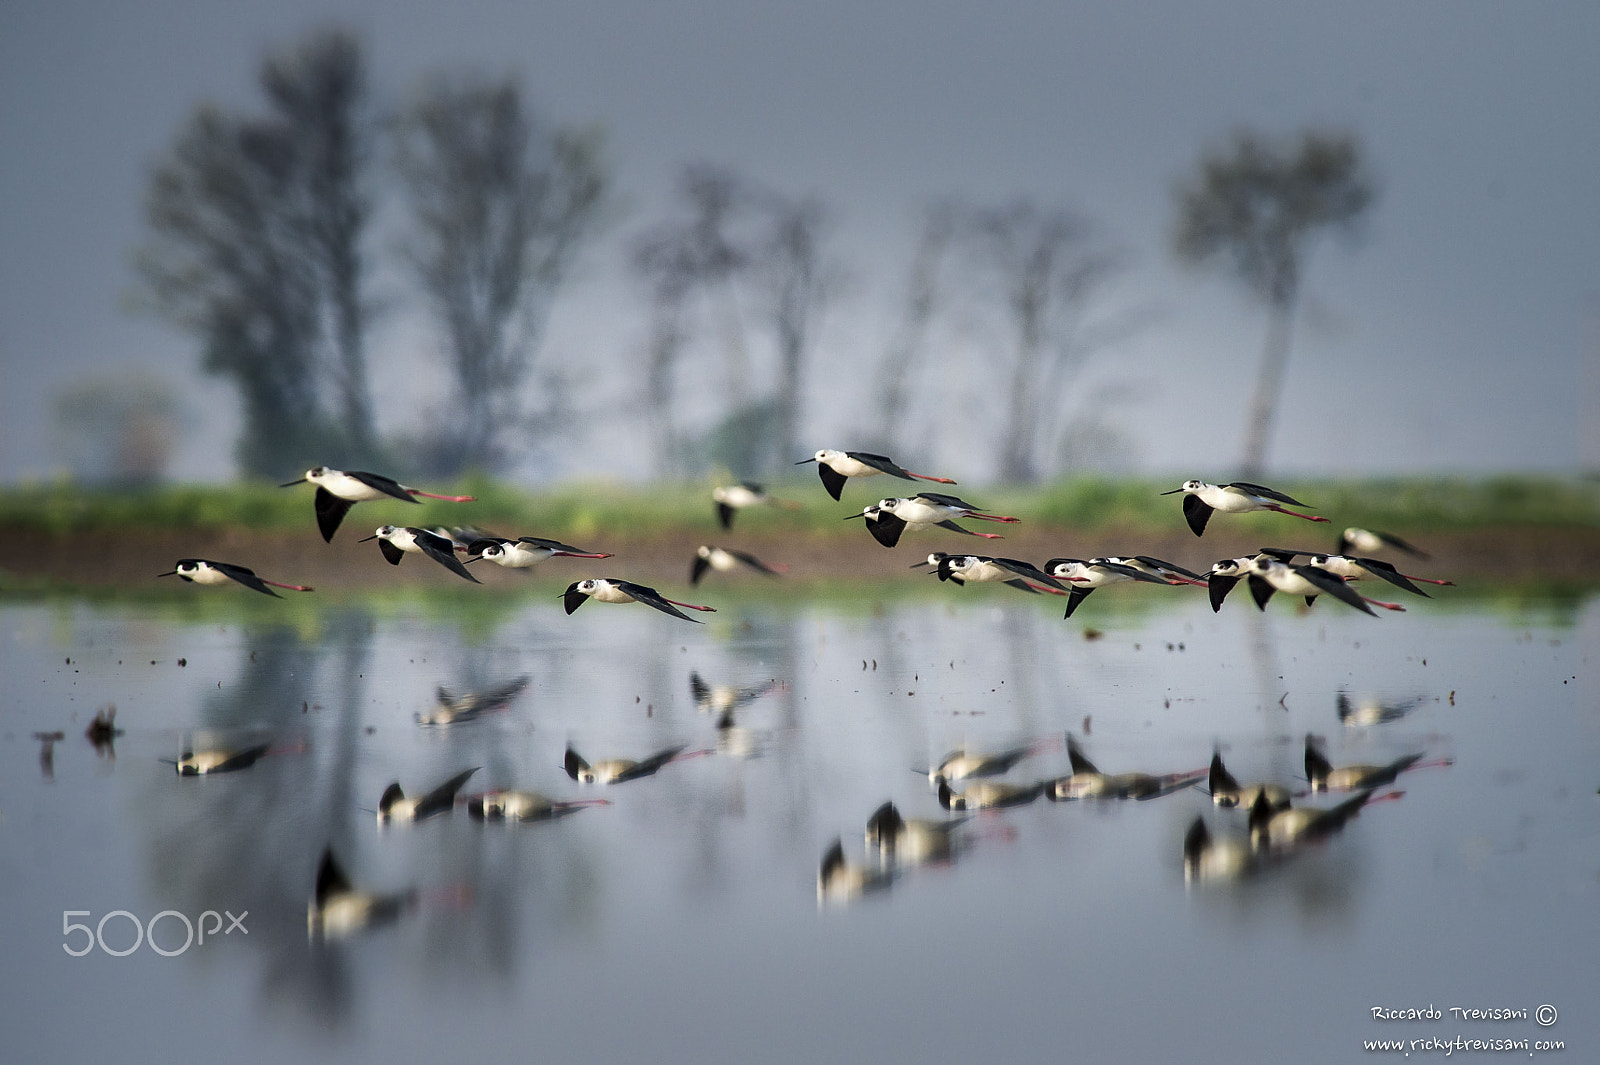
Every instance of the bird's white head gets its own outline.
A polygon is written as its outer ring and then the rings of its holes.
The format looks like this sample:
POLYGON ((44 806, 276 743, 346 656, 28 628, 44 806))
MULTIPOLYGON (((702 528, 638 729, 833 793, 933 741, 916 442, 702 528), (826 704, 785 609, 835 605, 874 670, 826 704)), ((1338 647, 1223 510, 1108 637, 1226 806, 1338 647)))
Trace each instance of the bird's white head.
POLYGON ((699 558, 704 559, 709 559, 712 553, 712 548, 707 545, 700 545, 697 549, 696 553, 699 558))
POLYGON ((598 579, 591 578, 580 581, 575 585, 576 590, 587 595, 592 595, 599 590, 601 583, 598 579))
POLYGON ((835 449, 821 449, 814 453, 814 460, 819 463, 827 463, 834 460, 846 457, 843 452, 835 449))

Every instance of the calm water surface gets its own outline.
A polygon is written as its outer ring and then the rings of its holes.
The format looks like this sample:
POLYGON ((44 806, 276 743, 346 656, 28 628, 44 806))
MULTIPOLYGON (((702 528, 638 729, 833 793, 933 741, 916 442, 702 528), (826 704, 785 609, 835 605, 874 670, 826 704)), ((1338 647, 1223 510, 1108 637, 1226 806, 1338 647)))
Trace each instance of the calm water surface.
MULTIPOLYGON (((224 1057, 240 1061, 882 1062, 952 1060, 1335 1062, 1369 1059, 1363 1040, 1465 1038, 1565 1042, 1559 1061, 1600 1061, 1600 796, 1599 605, 1427 604, 1375 620, 1327 602, 1307 614, 1275 601, 1265 616, 1232 601, 1216 616, 1199 595, 1130 615, 1106 591, 1065 623, 1057 605, 999 590, 969 589, 944 597, 828 605, 733 603, 701 627, 642 610, 592 606, 570 618, 544 596, 488 620, 458 621, 437 605, 261 605, 215 596, 201 616, 140 604, 0 603, 0 1059, 22 1062, 224 1057), (1243 830, 1243 818, 1192 789, 1150 802, 1037 804, 972 820, 956 862, 902 872, 889 889, 845 906, 817 904, 817 864, 835 837, 859 864, 867 815, 889 798, 910 817, 945 817, 918 768, 963 744, 991 750, 1041 740, 1007 780, 1065 774, 1068 730, 1106 772, 1203 768, 1216 744, 1240 779, 1302 780, 1303 736, 1317 733, 1335 763, 1384 761, 1415 750, 1456 763, 1401 776, 1404 798, 1372 807, 1331 842, 1240 883, 1185 886, 1181 840, 1198 813, 1218 836, 1243 830), (614 802, 549 824, 477 825, 460 811, 415 826, 380 829, 371 811, 391 780, 413 793, 475 765, 467 792, 503 785, 614 802), (330 843, 356 884, 420 894, 402 922, 332 943, 308 942, 305 913, 320 853, 330 843), (245 913, 245 928, 166 958, 144 943, 123 958, 63 933, 64 921, 95 923, 117 909, 146 922, 161 911, 245 913), (580 790, 559 768, 569 743, 589 758, 640 757, 678 743, 706 753, 611 789, 580 790), (168 763, 186 740, 271 741, 274 751, 242 773, 179 780, 168 763), (468 690, 529 677, 508 710, 447 728, 417 726, 437 687, 468 690), (764 689, 723 722, 695 705, 692 679, 764 689), (115 755, 94 751, 82 729, 105 703, 119 708, 115 755), (1381 725, 1341 722, 1340 697, 1410 711, 1381 725), (1433 1006, 1442 1021, 1377 1022, 1371 1009, 1433 1006), (1528 1010, 1504 1022, 1458 1019, 1450 1007, 1528 1010), (47 760, 34 733, 65 732, 47 760), (1556 1008, 1554 1026, 1534 1023, 1541 1004, 1556 1008)), ((111 951, 134 944, 132 922, 118 915, 101 927, 111 951)), ((176 952, 185 930, 170 916, 157 927, 157 944, 176 952)))

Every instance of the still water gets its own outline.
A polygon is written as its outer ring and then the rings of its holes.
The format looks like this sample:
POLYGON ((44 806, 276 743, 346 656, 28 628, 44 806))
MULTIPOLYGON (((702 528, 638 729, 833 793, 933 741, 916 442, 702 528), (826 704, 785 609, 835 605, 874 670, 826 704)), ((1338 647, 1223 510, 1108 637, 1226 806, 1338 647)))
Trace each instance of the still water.
POLYGON ((1243 1062, 1368 1060, 1367 1040, 1503 1040, 1519 1059, 1558 1039, 1563 1061, 1600 1061, 1600 700, 1600 603, 1434 601, 1376 620, 1328 602, 1309 612, 1174 596, 1137 614, 1106 592, 1065 623, 1053 602, 978 587, 940 596, 775 603, 736 598, 702 627, 641 609, 593 605, 569 618, 545 595, 463 620, 444 601, 250 602, 216 595, 194 612, 166 603, 0 603, 0 1055, 6 1062, 183 1060, 304 1061, 880 1062, 1061 1060, 1243 1062), (851 866, 867 863, 865 820, 886 799, 908 817, 945 818, 922 770, 951 750, 1039 745, 1002 779, 1023 782, 1067 774, 1066 733, 1106 772, 1199 770, 1219 747, 1235 776, 1303 787, 1304 736, 1315 733, 1334 763, 1385 762, 1413 751, 1454 762, 1401 775, 1402 798, 1372 806, 1334 838, 1238 882, 1185 885, 1183 837, 1198 813, 1218 838, 1244 832, 1244 813, 1216 808, 1201 787, 1144 802, 1045 802, 977 816, 962 826, 956 860, 907 870, 855 903, 818 905, 818 862, 837 837, 851 866), (380 828, 373 811, 391 781, 413 795, 476 765, 462 796, 504 786, 612 801, 545 824, 480 824, 458 808, 417 825, 380 828), (332 942, 309 941, 305 916, 321 853, 329 846, 357 886, 418 896, 399 922, 332 942), (589 759, 644 756, 680 744, 688 755, 643 780, 581 789, 560 768, 569 745, 589 759), (507 707, 451 726, 419 726, 441 687, 463 694, 527 677, 507 707), (181 779, 170 764, 184 744, 272 745, 245 771, 181 779), (83 734, 96 709, 115 703, 121 736, 99 753, 83 734), (703 686, 747 689, 730 716, 703 708, 703 686), (1372 1008, 1437 1010, 1440 1020, 1375 1021, 1372 1008), (1381 704, 1391 719, 1368 723, 1339 709, 1381 704), (1474 1020, 1451 1009, 1512 1010, 1509 1020, 1474 1020), (184 949, 186 916, 209 935, 184 949))

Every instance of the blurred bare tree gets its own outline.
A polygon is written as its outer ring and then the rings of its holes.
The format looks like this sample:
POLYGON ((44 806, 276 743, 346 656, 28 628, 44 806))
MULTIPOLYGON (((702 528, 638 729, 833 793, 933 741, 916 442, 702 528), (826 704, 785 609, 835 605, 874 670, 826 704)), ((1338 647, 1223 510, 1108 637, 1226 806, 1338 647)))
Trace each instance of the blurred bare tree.
POLYGON ((963 229, 977 267, 996 290, 1014 350, 1008 364, 992 362, 971 378, 975 388, 1003 391, 1005 408, 998 472, 1003 481, 1021 483, 1036 481, 1057 450, 1052 445, 1056 411, 1064 401, 1063 390, 1091 353, 1125 334, 1135 322, 1104 323, 1090 320, 1107 284, 1123 267, 1122 256, 1104 244, 1088 220, 1066 209, 1041 207, 1025 198, 1003 206, 967 209, 963 229))
POLYGON ((65 440, 61 452, 67 458, 76 477, 84 481, 136 486, 156 483, 164 477, 174 443, 181 414, 180 403, 171 387, 142 375, 108 376, 79 383, 57 395, 54 421, 65 440))
POLYGON ((322 31, 264 62, 259 76, 270 110, 260 119, 230 115, 208 105, 199 107, 153 170, 146 196, 147 240, 135 255, 144 295, 158 312, 203 339, 205 372, 233 378, 240 390, 245 423, 236 453, 243 472, 269 475, 312 464, 370 457, 374 442, 364 358, 360 244, 368 213, 363 178, 368 127, 362 59, 357 39, 341 30, 322 31), (337 425, 323 400, 330 391, 341 397, 337 425))
POLYGON ((647 354, 645 404, 652 425, 659 473, 679 473, 707 464, 727 466, 743 477, 777 471, 794 449, 801 417, 805 370, 816 341, 816 328, 835 286, 838 269, 823 249, 828 214, 819 200, 791 198, 761 187, 726 168, 696 163, 686 168, 678 190, 683 215, 647 229, 634 246, 633 268, 651 290, 652 315, 647 354), (675 382, 680 362, 698 334, 720 349, 724 376, 718 387, 703 390, 722 397, 722 417, 694 444, 677 428, 675 382), (771 335, 774 368, 772 388, 758 395, 752 386, 751 339, 757 332, 771 335))
POLYGON ((912 384, 938 311, 942 291, 940 281, 946 262, 960 207, 952 201, 940 201, 926 208, 912 259, 903 318, 877 371, 875 438, 871 444, 892 454, 897 451, 898 434, 911 399, 912 384))
POLYGON ((1235 276, 1267 307, 1269 322, 1263 357, 1250 404, 1240 471, 1248 477, 1262 473, 1291 343, 1293 323, 1312 237, 1327 229, 1353 231, 1375 197, 1375 184, 1366 170, 1359 139, 1352 134, 1310 131, 1276 142, 1250 132, 1238 132, 1227 147, 1204 154, 1197 173, 1177 189, 1178 211, 1173 241, 1179 260, 1197 264, 1226 256, 1235 276))
POLYGON ((546 377, 544 404, 529 418, 520 390, 533 370, 540 337, 551 305, 578 249, 594 229, 607 182, 598 132, 545 128, 532 117, 515 80, 487 81, 468 77, 431 79, 396 122, 396 163, 413 207, 413 229, 406 245, 407 255, 444 334, 457 394, 428 465, 441 472, 502 469, 507 464, 507 445, 520 431, 527 440, 558 429, 560 381, 546 377))

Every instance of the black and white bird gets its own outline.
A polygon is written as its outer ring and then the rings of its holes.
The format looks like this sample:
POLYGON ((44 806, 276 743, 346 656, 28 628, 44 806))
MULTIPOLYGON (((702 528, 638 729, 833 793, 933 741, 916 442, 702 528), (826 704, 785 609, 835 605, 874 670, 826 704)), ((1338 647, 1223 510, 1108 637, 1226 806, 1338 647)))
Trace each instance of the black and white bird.
POLYGON ((1208 591, 1210 603, 1214 612, 1219 612, 1222 604, 1235 586, 1242 580, 1246 580, 1250 575, 1250 566, 1254 556, 1242 556, 1235 558, 1219 560, 1212 565, 1208 578, 1208 591))
POLYGON ((1427 553, 1397 536, 1385 532, 1368 530, 1357 527, 1350 527, 1343 530, 1335 551, 1340 554, 1355 552, 1366 555, 1392 548, 1425 560, 1430 557, 1427 553))
POLYGON ((308 482, 318 486, 314 498, 314 506, 319 528, 324 539, 329 542, 350 508, 357 502, 392 498, 413 503, 419 503, 418 496, 452 502, 474 502, 476 497, 440 495, 405 486, 386 476, 363 471, 342 471, 319 465, 307 471, 304 477, 279 485, 288 487, 308 482))
POLYGON ((957 792, 946 782, 940 781, 937 787, 938 800, 944 809, 955 811, 972 811, 1013 807, 1031 803, 1043 793, 1044 785, 1041 781, 1028 784, 1013 784, 997 781, 980 780, 970 783, 962 792, 957 792))
POLYGON ((690 580, 691 586, 697 585, 709 569, 723 574, 743 566, 770 576, 779 576, 788 570, 787 565, 780 563, 768 564, 748 552, 709 545, 700 545, 691 566, 690 580))
POLYGON ((944 554, 935 565, 940 581, 952 581, 960 585, 967 583, 1001 583, 1015 587, 1020 584, 1025 591, 1064 595, 1068 592, 1056 577, 1023 560, 985 556, 944 554))
POLYGON ((621 604, 638 602, 684 620, 701 623, 681 612, 678 607, 705 612, 716 612, 714 607, 690 604, 666 599, 652 588, 617 579, 593 578, 572 583, 562 595, 566 613, 570 615, 591 597, 599 602, 621 604))
POLYGON ((847 903, 867 895, 886 890, 893 882, 896 872, 891 868, 880 868, 848 863, 844 855, 842 839, 836 838, 825 852, 819 868, 817 891, 818 905, 847 903))
POLYGON ((947 753, 931 770, 913 769, 918 774, 927 776, 932 787, 947 783, 957 783, 971 779, 1003 775, 1022 760, 1043 750, 1045 746, 1036 742, 996 752, 973 751, 963 747, 947 753))
POLYGON ((394 922, 418 901, 415 890, 384 894, 356 889, 333 856, 331 848, 326 848, 321 858, 313 892, 308 904, 307 917, 308 933, 311 938, 332 938, 351 934, 366 928, 394 922))
POLYGON ((958 849, 958 830, 968 819, 964 817, 934 820, 904 818, 891 800, 882 804, 869 819, 866 826, 866 843, 869 851, 874 851, 881 860, 903 866, 929 864, 952 860, 958 849))
POLYGON ((1184 848, 1185 883, 1228 882, 1248 876, 1260 867, 1259 856, 1249 843, 1248 837, 1232 835, 1214 837, 1201 817, 1197 815, 1185 835, 1184 848))
POLYGON ((751 482, 740 482, 733 485, 714 487, 712 493, 721 527, 726 530, 731 529, 736 513, 750 507, 768 505, 791 510, 799 509, 801 504, 772 496, 761 485, 751 482))
POLYGON ((1336 697, 1336 713, 1342 724, 1352 727, 1363 727, 1390 723, 1404 717, 1422 705, 1422 699, 1412 699, 1401 702, 1386 703, 1379 699, 1367 696, 1352 700, 1347 692, 1339 691, 1336 697))
POLYGON ((1119 583, 1138 581, 1166 586, 1172 584, 1170 580, 1121 561, 1107 558, 1085 560, 1069 558, 1054 558, 1047 561, 1044 568, 1056 578, 1072 582, 1064 617, 1070 618, 1083 600, 1097 588, 1119 583))
POLYGON ((230 563, 191 558, 177 560, 174 570, 159 574, 157 577, 178 576, 184 581, 210 586, 224 585, 233 582, 270 596, 281 598, 269 586, 304 592, 313 591, 312 587, 267 580, 256 575, 253 570, 230 563))
POLYGON ((253 766, 259 759, 272 751, 273 745, 268 742, 243 747, 217 746, 186 747, 181 751, 177 760, 172 763, 178 776, 191 776, 208 775, 239 771, 253 766))
POLYGON ((788 685, 774 678, 744 687, 710 684, 696 671, 692 671, 689 679, 690 691, 698 712, 723 714, 737 710, 766 694, 777 691, 784 692, 789 690, 788 685))
POLYGON ((952 479, 912 473, 885 456, 864 452, 823 449, 816 452, 814 457, 795 463, 799 465, 812 462, 817 463, 819 476, 826 489, 835 500, 839 500, 846 480, 851 477, 867 477, 885 474, 907 480, 917 479, 944 484, 957 484, 952 479))
POLYGON ((515 680, 486 689, 456 694, 441 686, 436 688, 436 706, 425 713, 419 712, 415 716, 418 725, 440 726, 464 723, 508 707, 513 699, 528 685, 530 678, 525 675, 515 680))
POLYGON ((608 799, 554 800, 536 791, 508 789, 497 789, 469 797, 465 804, 469 818, 480 821, 533 823, 555 820, 588 807, 611 805, 608 799))
POLYGON ((527 569, 553 557, 572 557, 598 559, 613 557, 610 553, 589 552, 554 540, 536 537, 507 538, 487 536, 473 539, 465 547, 469 563, 482 558, 505 568, 527 569))
POLYGON ((1348 581, 1356 581, 1368 577, 1375 577, 1417 595, 1428 597, 1428 593, 1413 583, 1418 581, 1441 586, 1453 586, 1455 582, 1444 579, 1421 577, 1403 574, 1393 564, 1377 559, 1263 547, 1260 554, 1290 562, 1302 555, 1307 557, 1306 564, 1332 573, 1348 581))
POLYGON ((1286 808, 1290 803, 1291 797, 1287 787, 1273 783, 1254 783, 1244 786, 1226 769, 1219 751, 1215 751, 1209 769, 1209 790, 1215 805, 1225 808, 1251 808, 1263 798, 1271 809, 1286 808))
POLYGON ((1274 809, 1265 797, 1258 798, 1250 810, 1248 825, 1252 847, 1259 851, 1280 853, 1324 840, 1338 832, 1365 807, 1377 802, 1400 798, 1404 793, 1396 790, 1377 797, 1370 787, 1331 808, 1287 807, 1274 809))
POLYGON ((1424 763, 1422 753, 1409 754, 1382 765, 1356 764, 1335 767, 1322 753, 1308 734, 1306 741, 1304 758, 1306 774, 1313 792, 1354 791, 1373 789, 1393 783, 1400 773, 1411 769, 1450 766, 1453 762, 1449 759, 1438 759, 1424 763))
POLYGON ((566 751, 563 766, 569 777, 577 783, 606 785, 626 782, 650 776, 669 763, 681 757, 686 745, 677 745, 663 750, 643 760, 621 759, 611 759, 590 763, 569 746, 566 751))
POLYGON ((415 823, 451 810, 460 789, 479 767, 474 767, 457 774, 417 798, 407 798, 398 781, 391 783, 381 795, 377 812, 377 820, 380 825, 395 823, 415 823))
POLYGON ((845 519, 865 518, 870 532, 885 547, 894 547, 907 526, 944 528, 958 533, 986 538, 1001 538, 1000 534, 972 532, 956 524, 954 518, 966 518, 1016 524, 1020 518, 982 513, 971 504, 952 496, 933 493, 921 493, 912 497, 894 497, 882 499, 876 504, 865 508, 859 515, 852 515, 845 519))
POLYGON ((425 555, 464 579, 474 583, 481 583, 456 556, 453 542, 421 528, 385 525, 378 528, 373 535, 362 539, 362 543, 378 539, 383 556, 390 564, 398 566, 406 553, 417 553, 425 555))
POLYGON ((1197 537, 1202 535, 1213 512, 1240 513, 1269 510, 1317 522, 1328 522, 1327 518, 1286 509, 1283 504, 1304 507, 1308 505, 1273 489, 1246 482, 1233 482, 1221 485, 1215 485, 1196 480, 1188 480, 1179 488, 1161 494, 1166 495, 1184 493, 1183 511, 1189 525, 1197 537))
POLYGON ((1208 771, 1204 769, 1162 775, 1134 772, 1115 774, 1104 774, 1085 756, 1074 738, 1068 735, 1067 748, 1072 770, 1071 774, 1045 783, 1045 796, 1052 801, 1136 799, 1141 801, 1161 797, 1190 787, 1206 777, 1208 771))
POLYGON ((1381 601, 1354 592, 1343 578, 1314 566, 1296 565, 1268 556, 1258 555, 1249 561, 1247 583, 1258 608, 1264 610, 1266 604, 1276 592, 1303 597, 1309 607, 1319 595, 1326 593, 1357 609, 1374 616, 1371 606, 1378 606, 1388 610, 1403 612, 1406 608, 1399 604, 1381 601))

